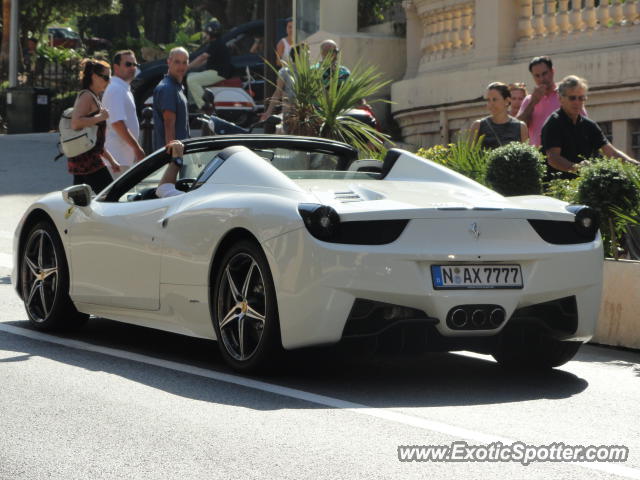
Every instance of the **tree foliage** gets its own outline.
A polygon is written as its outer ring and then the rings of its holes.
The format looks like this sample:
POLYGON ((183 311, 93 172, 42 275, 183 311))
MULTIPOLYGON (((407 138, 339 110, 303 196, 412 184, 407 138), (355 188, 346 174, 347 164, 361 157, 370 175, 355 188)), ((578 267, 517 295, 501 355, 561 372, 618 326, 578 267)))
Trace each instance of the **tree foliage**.
POLYGON ((74 17, 107 13, 114 10, 117 5, 104 0, 20 0, 20 23, 23 38, 29 35, 37 36, 46 35, 46 27, 52 23, 65 23, 74 17))
POLYGON ((395 5, 400 3, 400 0, 358 0, 358 27, 362 28, 370 25, 374 25, 382 22, 385 20, 385 16, 391 9, 395 5))
MULTIPOLYGON (((54 23, 69 24, 77 24, 81 34, 89 36, 93 30, 105 32, 96 26, 96 21, 109 24, 105 31, 112 33, 109 40, 116 42, 118 38, 140 38, 140 26, 146 39, 156 44, 166 44, 174 42, 178 33, 187 27, 189 35, 201 31, 203 23, 213 17, 218 18, 227 30, 240 24, 263 17, 264 13, 264 0, 20 0, 20 21, 22 44, 29 36, 46 37, 46 27, 54 23)), ((291 16, 291 0, 271 0, 279 18, 291 16)), ((10 0, 3 0, 4 11, 3 26, 3 34, 8 39, 9 11, 10 0)), ((8 50, 8 45, 3 42, 2 48, 8 50)))

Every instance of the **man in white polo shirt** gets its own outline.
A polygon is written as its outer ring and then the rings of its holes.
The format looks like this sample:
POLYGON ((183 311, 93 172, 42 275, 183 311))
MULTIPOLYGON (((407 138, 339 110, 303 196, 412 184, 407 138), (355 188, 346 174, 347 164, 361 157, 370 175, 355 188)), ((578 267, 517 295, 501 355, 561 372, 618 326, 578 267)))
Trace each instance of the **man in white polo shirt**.
MULTIPOLYGON (((122 166, 120 174, 125 171, 134 163, 144 158, 145 154, 138 141, 139 135, 139 123, 136 113, 135 102, 130 89, 130 83, 136 73, 137 64, 134 52, 130 50, 124 50, 116 53, 113 60, 113 74, 110 82, 103 96, 102 103, 109 112, 108 126, 106 134, 105 147, 122 166)), ((119 174, 113 174, 115 179, 119 174)))

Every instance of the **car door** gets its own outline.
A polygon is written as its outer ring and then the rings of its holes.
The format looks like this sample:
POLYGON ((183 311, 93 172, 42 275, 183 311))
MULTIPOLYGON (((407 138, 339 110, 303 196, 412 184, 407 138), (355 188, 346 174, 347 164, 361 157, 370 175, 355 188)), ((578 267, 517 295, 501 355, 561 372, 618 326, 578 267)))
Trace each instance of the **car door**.
POLYGON ((67 236, 70 274, 71 278, 70 293, 74 301, 91 304, 147 310, 159 310, 159 288, 161 259, 164 237, 163 220, 182 204, 182 195, 165 198, 157 198, 154 193, 169 159, 165 153, 156 153, 127 172, 87 207, 74 207, 68 212, 69 222, 67 236))
POLYGON ((77 209, 68 233, 70 250, 71 294, 75 302, 148 310, 157 310, 159 306, 159 288, 163 235, 162 222, 168 214, 180 204, 182 196, 123 203, 93 201, 89 208, 77 209))

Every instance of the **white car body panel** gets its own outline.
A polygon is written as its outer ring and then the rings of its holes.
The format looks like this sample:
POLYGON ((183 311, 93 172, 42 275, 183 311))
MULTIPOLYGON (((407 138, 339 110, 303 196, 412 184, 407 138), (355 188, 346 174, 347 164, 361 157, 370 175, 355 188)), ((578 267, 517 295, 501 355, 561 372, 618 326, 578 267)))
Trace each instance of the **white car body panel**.
MULTIPOLYGON (((444 321, 448 311, 458 304, 500 304, 509 316, 518 308, 573 295, 577 298, 579 326, 566 340, 587 341, 594 332, 600 301, 602 282, 602 245, 599 233, 593 242, 558 246, 545 242, 528 223, 528 219, 574 221, 565 203, 548 197, 530 196, 506 198, 442 166, 404 151, 384 180, 318 179, 293 180, 252 153, 239 152, 228 158, 207 183, 184 195, 140 202, 114 203, 93 201, 89 207, 69 207, 59 192, 47 195, 30 207, 17 229, 13 251, 18 252, 24 220, 35 210, 44 210, 59 230, 69 263, 71 297, 79 311, 121 321, 204 338, 215 338, 209 296, 212 261, 225 234, 237 228, 249 232, 264 249, 275 285, 283 346, 288 349, 340 341, 354 300, 359 298, 416 308, 441 321, 435 326, 442 336, 463 337, 471 333, 450 329, 444 321), (297 209, 300 203, 318 203, 333 207, 343 221, 410 219, 400 238, 386 245, 362 245, 329 243, 315 239, 306 229, 297 209), (431 264, 488 263, 521 264, 525 288, 512 290, 435 290, 431 282, 431 264), (480 231, 476 238, 468 232, 473 222, 480 231)), ((508 322, 497 329, 471 332, 478 336, 496 335, 508 322)), ((18 279, 17 255, 13 278, 18 279)))

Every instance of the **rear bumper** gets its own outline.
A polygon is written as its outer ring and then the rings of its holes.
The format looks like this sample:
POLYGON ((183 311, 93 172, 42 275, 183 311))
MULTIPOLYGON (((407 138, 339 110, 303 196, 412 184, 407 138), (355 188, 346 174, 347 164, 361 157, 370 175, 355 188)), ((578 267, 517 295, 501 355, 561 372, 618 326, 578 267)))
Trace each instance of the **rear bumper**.
POLYGON ((315 240, 303 228, 266 242, 264 246, 272 271, 277 293, 283 345, 288 348, 339 342, 343 336, 347 322, 357 299, 386 303, 422 312, 439 334, 448 338, 462 338, 495 336, 510 322, 525 312, 529 318, 538 317, 563 340, 588 341, 594 333, 601 300, 603 257, 600 236, 593 242, 577 245, 550 245, 535 237, 522 238, 504 237, 502 241, 492 242, 490 238, 479 242, 465 239, 457 246, 454 241, 433 242, 412 240, 416 237, 405 232, 397 241, 388 245, 372 246, 332 244, 315 240), (521 265, 525 288, 514 290, 434 290, 432 282, 430 265, 452 263, 500 263, 521 265), (456 305, 498 305, 504 309, 506 321, 496 328, 469 331, 452 329, 446 322, 447 315, 456 305), (567 329, 565 318, 554 318, 553 309, 522 309, 547 302, 557 301, 567 297, 575 297, 575 328, 567 329))

